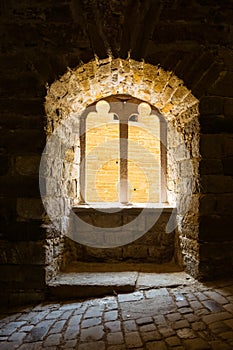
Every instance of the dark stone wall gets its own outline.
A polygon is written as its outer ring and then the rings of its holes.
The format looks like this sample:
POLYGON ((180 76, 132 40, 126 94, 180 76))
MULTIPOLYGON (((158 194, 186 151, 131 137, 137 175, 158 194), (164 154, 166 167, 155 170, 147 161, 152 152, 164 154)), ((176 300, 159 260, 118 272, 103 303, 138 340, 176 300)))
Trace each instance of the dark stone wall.
POLYGON ((1 136, 0 140, 1 174, 1 248, 0 285, 2 295, 11 295, 14 302, 43 299, 45 290, 46 236, 42 218, 43 210, 40 200, 38 181, 38 167, 41 153, 45 144, 44 119, 44 101, 46 93, 46 83, 51 83, 65 72, 68 67, 75 67, 82 62, 87 62, 97 55, 103 59, 110 53, 115 57, 127 58, 129 51, 132 58, 138 60, 144 59, 148 63, 161 65, 164 69, 173 71, 185 84, 200 101, 201 146, 200 221, 199 233, 200 249, 200 277, 208 278, 228 276, 232 268, 233 178, 233 57, 232 49, 233 35, 232 23, 233 13, 233 0, 194 0, 190 1, 178 0, 145 1, 85 0, 39 0, 35 1, 23 0, 2 0, 0 5, 1 15, 1 51, 0 55, 1 91, 0 101, 1 109, 1 136))
MULTIPOLYGON (((118 246, 117 241, 115 247, 111 245, 102 249, 101 246, 94 247, 78 243, 72 244, 73 261, 96 261, 109 263, 123 261, 139 263, 152 263, 160 264, 170 262, 174 260, 175 240, 175 230, 170 232, 166 232, 167 225, 175 227, 175 223, 176 213, 173 208, 160 209, 156 210, 155 208, 151 209, 131 208, 126 208, 115 213, 106 213, 90 208, 80 208, 72 209, 78 217, 90 226, 83 225, 78 229, 81 231, 78 237, 83 237, 88 242, 96 242, 96 233, 93 227, 101 228, 105 228, 105 233, 107 228, 116 228, 117 232, 121 237, 127 235, 128 242, 124 245, 118 246), (139 223, 135 224, 135 219, 140 215, 139 223), (132 223, 134 222, 132 226, 125 228, 125 225, 132 223)), ((105 238, 101 243, 107 243, 108 231, 105 238)), ((74 223, 75 227, 74 232, 77 233, 77 224, 74 223)), ((109 236, 111 237, 108 242, 112 243, 112 237, 110 232, 109 236)))

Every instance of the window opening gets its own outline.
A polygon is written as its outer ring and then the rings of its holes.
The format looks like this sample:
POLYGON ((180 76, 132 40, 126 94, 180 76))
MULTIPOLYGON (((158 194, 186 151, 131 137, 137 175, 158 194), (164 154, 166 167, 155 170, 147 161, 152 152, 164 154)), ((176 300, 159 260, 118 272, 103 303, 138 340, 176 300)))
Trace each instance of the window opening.
POLYGON ((159 114, 157 110, 153 110, 149 104, 133 98, 125 100, 113 97, 98 101, 85 111, 81 120, 81 169, 80 184, 82 203, 104 202, 106 203, 117 202, 122 204, 135 203, 145 203, 149 202, 153 203, 166 202, 165 187, 166 181, 165 177, 166 169, 166 135, 163 117, 159 114))

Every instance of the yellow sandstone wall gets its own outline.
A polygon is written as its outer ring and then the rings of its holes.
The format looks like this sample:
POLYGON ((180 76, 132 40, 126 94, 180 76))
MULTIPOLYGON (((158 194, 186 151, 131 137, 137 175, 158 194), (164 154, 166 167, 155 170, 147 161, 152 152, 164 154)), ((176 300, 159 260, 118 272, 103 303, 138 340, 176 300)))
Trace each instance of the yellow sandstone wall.
POLYGON ((129 122, 129 129, 128 138, 129 142, 128 151, 128 176, 131 186, 129 186, 129 200, 134 203, 153 202, 160 202, 160 145, 159 138, 154 134, 149 133, 145 128, 138 123, 129 122))
MULTIPOLYGON (((119 197, 118 193, 119 185, 119 168, 120 164, 119 155, 119 122, 113 120, 113 115, 110 113, 105 115, 101 115, 96 113, 90 113, 87 118, 86 125, 86 202, 119 202, 119 197)), ((160 157, 159 122, 156 116, 143 117, 143 124, 139 118, 139 122, 129 122, 128 133, 128 177, 129 181, 128 190, 128 196, 129 202, 135 203, 156 202, 160 202, 160 157), (148 129, 153 130, 153 134, 149 132, 148 129)))

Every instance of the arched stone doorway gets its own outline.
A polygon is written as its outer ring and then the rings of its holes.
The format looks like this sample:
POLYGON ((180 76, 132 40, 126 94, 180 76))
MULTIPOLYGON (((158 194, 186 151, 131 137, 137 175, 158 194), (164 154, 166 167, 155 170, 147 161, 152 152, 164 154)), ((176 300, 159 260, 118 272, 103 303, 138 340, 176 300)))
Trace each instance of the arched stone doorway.
POLYGON ((66 264, 77 256, 81 252, 75 243, 67 242, 70 224, 70 213, 79 200, 79 180, 81 155, 80 148, 80 117, 87 107, 102 99, 115 95, 127 95, 145 102, 156 108, 166 120, 167 126, 167 166, 166 193, 170 207, 176 209, 175 216, 176 226, 174 244, 175 249, 174 256, 179 265, 194 277, 198 275, 199 253, 198 236, 199 160, 199 142, 198 101, 184 85, 182 81, 171 72, 165 71, 160 67, 132 60, 115 59, 111 58, 92 61, 66 73, 49 87, 46 99, 47 124, 46 129, 48 137, 47 148, 43 158, 41 169, 41 190, 44 203, 52 223, 46 218, 48 229, 48 242, 53 255, 52 263, 47 264, 47 280, 51 278, 66 264))

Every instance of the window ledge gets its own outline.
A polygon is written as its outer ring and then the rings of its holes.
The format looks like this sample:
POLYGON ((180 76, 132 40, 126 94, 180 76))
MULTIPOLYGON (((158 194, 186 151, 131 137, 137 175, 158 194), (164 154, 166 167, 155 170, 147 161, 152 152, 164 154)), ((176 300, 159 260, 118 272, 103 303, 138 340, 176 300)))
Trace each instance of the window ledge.
POLYGON ((76 212, 84 211, 89 210, 97 210, 105 212, 112 212, 133 211, 140 211, 144 210, 149 211, 156 211, 171 212, 177 208, 166 203, 131 203, 127 204, 117 203, 82 203, 84 204, 79 204, 75 205, 72 209, 76 212))

